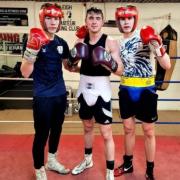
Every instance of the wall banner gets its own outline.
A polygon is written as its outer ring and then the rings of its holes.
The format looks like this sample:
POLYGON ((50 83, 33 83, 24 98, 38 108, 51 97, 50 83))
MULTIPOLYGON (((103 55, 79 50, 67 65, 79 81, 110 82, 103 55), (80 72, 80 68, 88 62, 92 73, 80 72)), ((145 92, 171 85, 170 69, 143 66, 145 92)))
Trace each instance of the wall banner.
POLYGON ((78 12, 82 13, 81 12, 78 8, 77 6, 69 5, 65 4, 67 5, 60 5, 60 6, 64 13, 64 18, 62 20, 61 25, 61 29, 59 30, 64 31, 76 31, 79 27, 79 25, 77 25, 78 18, 82 16, 80 15, 74 15, 79 13, 78 12))
POLYGON ((14 8, 0 7, 0 26, 5 26, 9 25, 16 26, 28 26, 28 18, 27 14, 28 10, 27 8, 14 8))
POLYGON ((23 42, 24 40, 27 36, 27 34, 19 33, 0 33, 0 52, 2 52, 8 54, 21 54, 22 50, 23 50, 23 42))

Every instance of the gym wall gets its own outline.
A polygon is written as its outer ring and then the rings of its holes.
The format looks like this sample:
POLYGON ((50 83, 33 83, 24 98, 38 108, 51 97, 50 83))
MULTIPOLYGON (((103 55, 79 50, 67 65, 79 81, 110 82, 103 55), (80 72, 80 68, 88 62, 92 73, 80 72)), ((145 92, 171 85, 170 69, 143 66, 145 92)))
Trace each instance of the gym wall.
MULTIPOLYGON (((56 2, 60 4, 64 12, 64 15, 62 31, 59 32, 58 35, 65 39, 68 43, 71 49, 76 39, 75 34, 76 29, 80 26, 84 24, 85 14, 87 8, 94 6, 101 8, 103 10, 106 22, 107 20, 114 21, 114 13, 116 8, 123 5, 127 5, 124 3, 73 3, 69 2, 65 3, 56 2)), ((166 4, 158 3, 131 3, 137 6, 139 10, 139 19, 138 28, 140 28, 144 25, 151 25, 159 32, 165 27, 170 24, 177 32, 180 36, 180 3, 164 3, 166 4)), ((27 8, 28 10, 27 17, 28 15, 28 26, 0 26, 0 33, 17 33, 21 34, 28 33, 30 28, 35 27, 40 27, 38 15, 39 10, 43 2, 26 1, 1 1, 0 7, 7 8, 27 8)), ((171 83, 167 90, 163 91, 158 91, 159 97, 160 99, 167 98, 179 98, 180 84, 178 83, 171 83)), ((9 55, 0 55, 0 67, 4 64, 13 67, 17 61, 21 61, 21 56, 9 55)), ((71 86, 76 89, 78 86, 79 74, 71 73, 64 71, 64 77, 66 81, 66 85, 71 86), (70 81, 74 80, 75 82, 70 81)), ((158 109, 180 110, 180 103, 178 100, 175 104, 173 101, 161 102, 160 100, 158 109)), ((103 31, 111 36, 116 39, 120 39, 121 35, 116 27, 104 27, 103 31)), ((180 80, 180 75, 179 71, 180 67, 180 59, 178 59, 176 63, 175 68, 172 75, 172 80, 180 80)), ((115 82, 117 83, 112 83, 113 98, 118 98, 118 87, 119 83, 115 82)), ((178 37, 178 50, 177 57, 180 53, 180 45, 179 36, 178 37)), ((120 78, 112 74, 111 80, 119 80, 120 78)), ((113 100, 113 108, 118 108, 118 103, 113 100)), ((0 51, 0 54, 7 53, 0 51)))

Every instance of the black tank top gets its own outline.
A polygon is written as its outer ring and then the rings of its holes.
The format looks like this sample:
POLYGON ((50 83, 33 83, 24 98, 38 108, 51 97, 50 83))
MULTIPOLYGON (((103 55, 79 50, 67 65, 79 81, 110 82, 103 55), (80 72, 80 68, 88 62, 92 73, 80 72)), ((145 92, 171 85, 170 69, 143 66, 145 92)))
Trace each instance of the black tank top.
POLYGON ((82 60, 80 71, 80 75, 81 74, 89 76, 109 76, 111 73, 107 69, 100 65, 94 66, 92 63, 92 52, 95 47, 100 46, 104 47, 105 49, 105 44, 107 37, 107 35, 105 34, 103 34, 97 43, 93 45, 89 44, 89 36, 87 36, 84 40, 84 44, 85 42, 88 46, 89 50, 89 58, 86 60, 82 60))

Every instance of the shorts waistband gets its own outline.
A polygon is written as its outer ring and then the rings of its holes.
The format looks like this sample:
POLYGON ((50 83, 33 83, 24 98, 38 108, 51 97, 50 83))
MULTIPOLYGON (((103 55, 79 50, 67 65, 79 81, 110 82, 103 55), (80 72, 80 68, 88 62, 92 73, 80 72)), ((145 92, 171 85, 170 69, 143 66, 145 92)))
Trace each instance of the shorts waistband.
POLYGON ((153 76, 147 78, 135 77, 129 77, 121 76, 121 85, 127 86, 140 87, 147 87, 155 85, 155 77, 153 76))

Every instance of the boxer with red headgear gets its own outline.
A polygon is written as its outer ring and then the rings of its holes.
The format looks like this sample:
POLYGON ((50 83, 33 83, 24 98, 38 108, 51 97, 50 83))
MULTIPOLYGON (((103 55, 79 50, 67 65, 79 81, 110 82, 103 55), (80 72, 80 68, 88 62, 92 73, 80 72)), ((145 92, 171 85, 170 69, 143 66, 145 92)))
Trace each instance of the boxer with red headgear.
POLYGON ((39 11, 39 15, 40 23, 43 29, 48 32, 49 31, 49 27, 47 27, 47 25, 45 21, 45 20, 47 17, 51 18, 55 18, 58 22, 58 26, 55 28, 57 33, 60 29, 60 26, 61 20, 63 17, 63 13, 60 7, 59 8, 57 4, 53 4, 55 5, 50 5, 43 8, 39 11))
MULTIPOLYGON (((123 27, 122 29, 122 26, 119 20, 122 19, 128 18, 129 19, 134 18, 134 20, 132 21, 134 21, 131 29, 130 32, 132 32, 136 29, 138 20, 138 12, 136 7, 134 6, 128 6, 124 7, 120 7, 116 9, 115 16, 117 25, 121 33, 122 31, 122 33, 126 31, 125 30, 123 27)), ((128 27, 125 28, 127 29, 128 27)))
POLYGON ((24 54, 25 59, 27 59, 29 63, 33 63, 36 59, 36 57, 38 53, 42 46, 49 43, 50 39, 53 39, 54 35, 54 33, 59 31, 60 29, 61 18, 63 17, 63 13, 60 7, 59 8, 57 4, 48 4, 47 2, 46 6, 43 6, 39 12, 39 18, 42 29, 36 28, 32 28, 30 31, 29 37, 26 50, 24 54))
POLYGON ((67 64, 67 60, 69 56, 69 48, 66 41, 55 34, 57 32, 60 30, 60 23, 63 13, 61 9, 57 4, 46 3, 42 5, 39 15, 40 23, 43 29, 37 28, 32 28, 30 32, 23 58, 21 69, 22 75, 27 78, 32 74, 33 78, 33 107, 34 123, 35 133, 33 145, 33 156, 35 172, 37 180, 47 180, 47 178, 44 166, 46 157, 44 157, 45 151, 45 146, 48 139, 49 141, 49 148, 46 166, 46 169, 55 171, 61 174, 68 174, 70 170, 57 161, 57 151, 60 137, 64 120, 64 115, 66 108, 66 90, 64 81, 63 77, 62 64, 63 64, 65 68, 68 68, 67 64))
POLYGON ((116 23, 120 31, 123 35, 123 37, 120 41, 120 56, 123 62, 124 66, 124 71, 121 80, 119 95, 119 101, 121 118, 123 119, 123 122, 125 134, 125 153, 123 157, 123 163, 119 167, 115 169, 114 174, 116 176, 121 176, 122 174, 129 173, 133 172, 133 151, 135 143, 135 119, 139 119, 142 123, 142 128, 144 133, 145 139, 146 165, 147 163, 146 172, 146 180, 154 180, 153 167, 154 169, 155 143, 154 122, 158 120, 157 109, 157 100, 158 96, 156 93, 156 89, 154 79, 154 72, 153 61, 155 60, 150 58, 151 52, 155 55, 161 66, 165 69, 170 68, 170 61, 169 57, 165 52, 163 48, 162 43, 159 37, 155 32, 153 28, 149 26, 142 28, 141 31, 137 30, 138 14, 138 9, 134 6, 126 6, 117 8, 115 14, 116 23))

